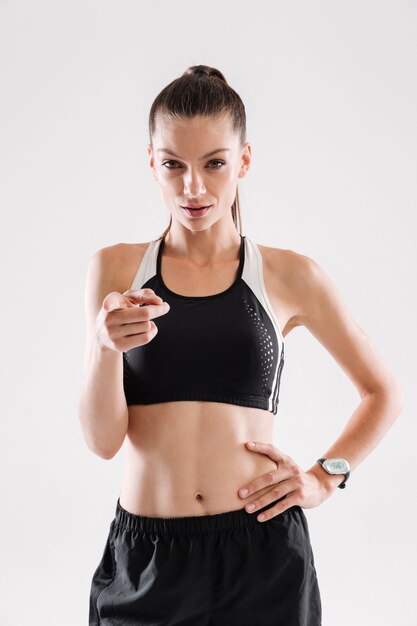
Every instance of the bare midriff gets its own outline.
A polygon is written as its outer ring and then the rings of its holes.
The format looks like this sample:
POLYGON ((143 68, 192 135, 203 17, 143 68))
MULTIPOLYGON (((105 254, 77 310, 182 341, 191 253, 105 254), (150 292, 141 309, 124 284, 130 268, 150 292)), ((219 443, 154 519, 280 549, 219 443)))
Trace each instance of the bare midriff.
MULTIPOLYGON (((129 427, 124 444, 125 466, 120 496, 120 504, 126 510, 137 515, 157 517, 178 517, 214 514, 243 508, 252 498, 240 498, 237 490, 259 476, 277 468, 276 463, 266 455, 249 450, 245 444, 251 440, 272 443, 274 416, 270 411, 217 402, 176 401, 154 404, 129 406, 129 427)), ((258 491, 258 496, 268 491, 268 487, 258 491)))

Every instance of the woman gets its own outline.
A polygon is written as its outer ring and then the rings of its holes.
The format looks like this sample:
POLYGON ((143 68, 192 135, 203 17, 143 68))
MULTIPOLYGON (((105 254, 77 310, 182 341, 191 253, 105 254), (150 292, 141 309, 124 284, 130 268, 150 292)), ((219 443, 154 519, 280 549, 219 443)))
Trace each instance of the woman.
POLYGON ((91 583, 89 625, 118 625, 319 626, 321 622, 321 599, 307 521, 303 509, 320 505, 338 487, 344 487, 350 473, 372 450, 402 409, 402 393, 394 376, 363 331, 357 325, 332 282, 313 259, 292 251, 258 245, 241 234, 237 184, 251 166, 251 147, 247 140, 244 104, 219 71, 203 65, 191 67, 158 95, 150 110, 150 165, 172 219, 160 239, 140 244, 118 244, 101 250, 91 258, 86 285, 87 337, 85 380, 78 409, 84 436, 91 451, 110 460, 125 442, 126 460, 124 479, 104 551, 91 583), (272 444, 273 421, 277 411, 280 381, 284 360, 284 336, 301 323, 311 331, 347 373, 363 398, 340 437, 306 472, 292 458, 272 444))

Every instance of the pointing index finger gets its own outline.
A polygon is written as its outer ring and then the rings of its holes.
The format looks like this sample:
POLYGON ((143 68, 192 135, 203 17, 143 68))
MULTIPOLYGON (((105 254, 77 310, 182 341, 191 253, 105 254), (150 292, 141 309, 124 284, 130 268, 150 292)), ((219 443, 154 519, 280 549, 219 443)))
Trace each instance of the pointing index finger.
POLYGON ((168 302, 163 301, 159 304, 146 304, 143 307, 143 304, 137 306, 135 310, 137 314, 139 308, 144 309, 140 311, 139 319, 143 320, 147 320, 164 315, 170 310, 170 306, 168 302))

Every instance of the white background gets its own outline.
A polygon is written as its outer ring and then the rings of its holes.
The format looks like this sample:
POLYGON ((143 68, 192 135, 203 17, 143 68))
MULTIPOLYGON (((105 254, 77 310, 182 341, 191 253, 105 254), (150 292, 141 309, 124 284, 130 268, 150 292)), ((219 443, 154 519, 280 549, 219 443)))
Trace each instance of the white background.
MULTIPOLYGON (((121 484, 124 450, 109 462, 92 454, 84 443, 76 410, 82 378, 84 343, 84 282, 88 260, 97 249, 119 242, 146 242, 160 235, 170 219, 149 168, 146 151, 149 108, 158 93, 189 66, 202 63, 219 68, 245 103, 253 160, 249 176, 239 181, 244 233, 260 244, 294 249, 315 259, 335 282, 355 317, 401 382, 405 397, 405 409, 379 445, 354 471, 345 490, 338 489, 321 506, 306 510, 323 602, 323 626, 416 626, 416 399, 416 217, 417 5, 411 0, 223 2, 56 1, 0 1, 1 338, 1 443, 0 622, 6 626, 75 626, 87 624, 89 585, 103 550, 121 484)), ((307 469, 331 445, 360 401, 357 391, 326 350, 302 327, 289 334, 273 443, 307 469)))

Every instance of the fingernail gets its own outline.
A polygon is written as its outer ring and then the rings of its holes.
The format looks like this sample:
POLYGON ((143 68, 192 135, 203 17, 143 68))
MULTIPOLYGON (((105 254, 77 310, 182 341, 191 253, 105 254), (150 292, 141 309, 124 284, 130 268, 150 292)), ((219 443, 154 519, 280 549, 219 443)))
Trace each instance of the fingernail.
POLYGON ((248 489, 245 488, 240 490, 240 495, 242 496, 246 496, 248 493, 248 489))
POLYGON ((252 441, 248 443, 249 446, 254 447, 255 446, 255 442, 252 441))
POLYGON ((250 504, 247 506, 247 510, 249 511, 251 511, 255 508, 255 504, 250 504))

